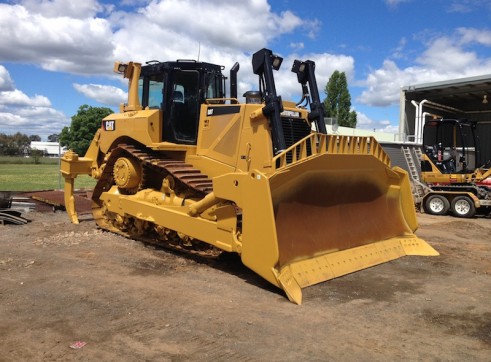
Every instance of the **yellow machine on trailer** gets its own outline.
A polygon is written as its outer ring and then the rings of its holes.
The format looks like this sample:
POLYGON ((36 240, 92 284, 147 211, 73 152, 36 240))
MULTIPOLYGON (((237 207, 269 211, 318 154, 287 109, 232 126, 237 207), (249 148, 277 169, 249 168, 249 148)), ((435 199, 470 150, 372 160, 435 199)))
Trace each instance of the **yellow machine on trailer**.
POLYGON ((84 158, 68 151, 62 159, 61 171, 65 179, 65 202, 72 223, 78 222, 73 195, 75 177, 80 174, 88 174, 98 180, 93 193, 93 216, 100 227, 126 236, 158 241, 174 248, 206 255, 216 255, 223 251, 239 253, 245 265, 273 284, 284 290, 291 301, 301 304, 302 288, 406 255, 439 255, 434 249, 414 234, 417 222, 407 173, 397 167, 391 168, 389 158, 374 138, 327 135, 322 107, 315 78, 315 62, 295 60, 292 69, 302 87, 304 96, 300 104, 284 101, 276 93, 273 71, 279 69, 283 60, 266 48, 254 53, 252 60, 253 72, 259 76, 259 91, 247 91, 245 104, 237 101, 237 62, 230 72, 230 99, 225 96, 225 77, 220 66, 202 62, 188 61, 115 64, 115 71, 129 79, 128 103, 120 107, 120 112, 105 117, 84 158))
POLYGON ((424 209, 427 213, 437 215, 446 215, 450 210, 455 217, 469 218, 474 217, 475 213, 486 214, 491 213, 491 160, 487 160, 483 165, 481 161, 481 153, 479 139, 476 134, 477 123, 475 121, 454 119, 434 119, 425 123, 423 131, 423 153, 421 159, 421 180, 426 186, 426 193, 422 200, 424 209))

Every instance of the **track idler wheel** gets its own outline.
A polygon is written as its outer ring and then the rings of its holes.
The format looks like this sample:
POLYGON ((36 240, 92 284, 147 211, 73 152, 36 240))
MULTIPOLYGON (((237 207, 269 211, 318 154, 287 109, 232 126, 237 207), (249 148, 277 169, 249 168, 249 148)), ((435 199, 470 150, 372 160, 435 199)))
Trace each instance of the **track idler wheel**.
POLYGON ((135 191, 140 184, 142 177, 141 167, 138 161, 130 158, 125 157, 121 157, 116 160, 113 169, 113 173, 114 181, 120 190, 124 190, 127 192, 135 191))

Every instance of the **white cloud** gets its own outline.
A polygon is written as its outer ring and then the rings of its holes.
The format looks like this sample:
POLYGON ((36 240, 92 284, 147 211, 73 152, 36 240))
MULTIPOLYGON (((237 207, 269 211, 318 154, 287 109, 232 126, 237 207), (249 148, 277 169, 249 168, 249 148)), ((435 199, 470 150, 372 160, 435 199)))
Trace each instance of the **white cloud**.
POLYGON ((39 135, 43 139, 47 139, 47 136, 54 133, 60 132, 63 127, 69 125, 70 119, 61 112, 49 107, 6 107, 0 106, 0 132, 10 134, 18 132, 24 133, 30 135, 39 135))
POLYGON ((302 42, 291 42, 290 44, 290 48, 291 48, 298 51, 298 50, 302 50, 304 47, 304 43, 302 42))
POLYGON ((329 78, 335 70, 346 73, 347 80, 349 81, 353 79, 355 70, 354 71, 355 62, 354 58, 350 56, 325 53, 321 54, 308 54, 303 58, 313 60, 316 64, 316 76, 319 86, 328 82, 329 78))
POLYGON ((487 0, 452 0, 447 6, 447 11, 451 13, 461 13, 465 14, 477 11, 486 11, 491 12, 491 3, 487 0))
POLYGON ((74 83, 73 86, 77 91, 85 96, 98 102, 104 104, 112 106, 119 106, 120 103, 124 103, 127 99, 127 93, 121 89, 113 86, 94 84, 82 84, 74 83))
POLYGON ((475 43, 487 46, 491 46, 491 31, 489 30, 476 29, 472 28, 466 28, 462 27, 458 28, 456 32, 460 38, 460 43, 465 45, 466 44, 470 44, 475 43))
POLYGON ((341 72, 345 72, 348 80, 354 78, 354 59, 349 56, 324 53, 320 54, 316 53, 309 53, 305 54, 293 54, 289 55, 284 59, 282 67, 277 76, 275 74, 275 80, 278 94, 285 100, 299 101, 301 96, 301 87, 297 80, 296 75, 291 72, 291 67, 295 59, 302 60, 310 60, 314 61, 316 66, 315 70, 317 83, 321 99, 325 98, 324 88, 333 72, 337 70, 341 72))
POLYGON ((303 26, 307 31, 307 35, 310 39, 314 39, 317 37, 317 33, 320 31, 322 23, 321 21, 317 19, 312 19, 314 20, 305 20, 303 26))
POLYGON ((126 1, 122 6, 143 6, 136 11, 126 12, 93 0, 84 1, 56 0, 21 0, 14 5, 0 4, 0 61, 23 62, 32 62, 47 70, 83 74, 107 74, 114 60, 130 60, 145 61, 151 59, 196 59, 201 46, 201 59, 219 58, 219 65, 240 53, 245 54, 264 47, 274 39, 293 31, 314 37, 321 23, 315 19, 304 20, 290 11, 278 13, 273 11, 267 0, 251 0, 236 2, 221 0, 196 0, 126 1))
POLYGON ((118 14, 117 21, 118 30, 114 33, 115 53, 119 59, 131 59, 138 53, 139 61, 158 59, 162 60, 183 58, 196 59, 200 45, 201 58, 212 62, 214 54, 220 54, 218 64, 223 64, 230 57, 248 53, 263 48, 274 39, 294 31, 312 31, 318 24, 314 21, 305 21, 289 11, 275 14, 266 0, 251 0, 238 2, 224 1, 165 0, 151 2, 148 6, 133 14, 118 14), (131 49, 126 45, 131 39, 131 49))
POLYGON ((8 71, 5 67, 0 65, 0 132, 10 134, 19 132, 31 135, 36 134, 46 139, 48 135, 58 132, 65 126, 69 124, 69 119, 61 112, 53 108, 49 99, 42 95, 29 96, 20 90, 16 89, 8 71))
POLYGON ((5 67, 1 65, 0 66, 0 92, 7 91, 12 91, 14 88, 12 80, 9 73, 5 67))
MULTIPOLYGON (((14 0, 0 5, 0 61, 33 64, 47 70, 74 74, 101 75, 109 76, 114 60, 143 62, 149 60, 196 59, 200 54, 200 60, 223 65, 228 69, 238 60, 241 64, 239 96, 249 89, 257 89, 258 79, 251 71, 251 53, 292 32, 305 37, 315 37, 322 23, 316 19, 303 19, 290 11, 274 12, 267 0, 245 0, 237 3, 226 0, 126 0, 115 7, 93 0, 75 2, 67 0, 14 0)), ((28 109, 43 107, 45 111, 51 107, 49 99, 41 95, 29 96, 14 87, 12 82, 0 68, 0 89, 11 92, 2 95, 0 109, 4 114, 0 129, 13 119, 5 114, 16 115, 17 124, 21 124, 19 110, 22 104, 28 109)), ((298 57, 302 59, 312 59, 318 64, 319 84, 325 83, 334 69, 346 70, 353 75, 354 62, 352 58, 325 53, 298 57)), ((96 84, 86 84, 74 83, 74 87, 80 94, 104 104, 117 105, 127 97, 122 89, 96 84)), ((278 78, 278 93, 288 100, 300 93, 300 88, 293 73, 288 70, 294 58, 292 54, 288 59, 278 78)), ((300 40, 297 44, 297 51, 301 51, 304 45, 300 40)))
POLYGON ((398 68, 394 61, 389 60, 385 60, 382 67, 370 73, 364 83, 366 90, 361 93, 357 100, 358 101, 364 104, 368 104, 372 106, 387 106, 396 102, 399 98, 400 87, 406 84, 412 84, 413 75, 410 68, 404 71, 398 68))
POLYGON ((370 118, 365 114, 361 112, 357 112, 357 128, 370 130, 372 131, 390 133, 397 134, 399 130, 398 131, 398 126, 393 126, 389 120, 383 120, 377 121, 370 118))
POLYGON ((56 17, 51 13, 49 17, 42 14, 29 12, 25 6, 0 4, 0 51, 0 61, 27 62, 38 64, 44 69, 86 74, 93 74, 105 72, 110 68, 114 46, 112 42, 112 31, 108 21, 101 18, 88 18, 82 19, 68 16, 62 12, 56 17))
POLYGON ((44 96, 38 95, 33 96, 35 97, 30 97, 25 94, 19 90, 15 89, 11 91, 6 91, 0 92, 0 104, 4 105, 13 106, 22 106, 45 107, 50 107, 51 105, 49 99, 44 96))
MULTIPOLYGON (((134 61, 181 59, 196 59, 199 51, 201 60, 223 65, 228 69, 237 61, 241 62, 243 75, 239 84, 239 92, 257 88, 257 77, 250 72, 250 53, 265 46, 274 39, 293 31, 315 35, 320 23, 315 20, 303 20, 290 11, 274 12, 266 0, 251 0, 239 2, 220 0, 165 0, 157 1, 127 0, 120 6, 129 6, 129 13, 94 0, 73 2, 68 0, 20 0, 0 4, 0 61, 34 64, 46 70, 89 75, 108 75, 115 60, 134 61), (142 6, 137 11, 134 6, 142 6)), ((49 99, 42 95, 29 96, 15 87, 7 71, 2 67, 0 71, 0 108, 1 112, 0 129, 11 129, 24 124, 30 124, 29 132, 35 132, 38 127, 50 126, 60 128, 55 121, 44 122, 43 116, 29 118, 25 115, 37 111, 46 115, 46 119, 60 119, 62 123, 68 123, 66 116, 53 110, 49 99)), ((115 106, 126 99, 126 93, 119 88, 93 84, 77 84, 73 86, 78 92, 101 103, 115 106)))
POLYGON ((417 59, 418 63, 424 66, 425 69, 433 69, 436 71, 444 74, 461 72, 469 67, 473 67, 478 61, 476 53, 470 51, 466 51, 454 43, 450 38, 443 37, 433 41, 429 48, 417 59))
POLYGON ((31 13, 41 15, 48 18, 57 18, 62 14, 67 17, 78 19, 83 19, 94 16, 99 12, 103 11, 104 7, 97 2, 99 1, 93 0, 76 1, 70 0, 23 0, 19 2, 31 13))
POLYGON ((392 58, 397 59, 404 58, 405 56, 405 48, 407 43, 407 39, 404 37, 402 38, 401 38, 397 47, 392 50, 392 58))
POLYGON ((414 60, 416 65, 400 69, 393 60, 385 60, 381 68, 372 71, 362 84, 367 88, 356 101, 373 106, 386 106, 398 103, 400 90, 402 86, 462 78, 487 74, 491 74, 491 58, 485 58, 479 57, 476 51, 472 50, 472 46, 476 44, 483 46, 491 46, 491 31, 465 28, 459 28, 453 35, 437 37, 428 42, 426 50, 420 56, 414 60))
POLYGON ((412 1, 410 0, 384 0, 386 4, 390 7, 396 7, 400 4, 402 3, 412 1))

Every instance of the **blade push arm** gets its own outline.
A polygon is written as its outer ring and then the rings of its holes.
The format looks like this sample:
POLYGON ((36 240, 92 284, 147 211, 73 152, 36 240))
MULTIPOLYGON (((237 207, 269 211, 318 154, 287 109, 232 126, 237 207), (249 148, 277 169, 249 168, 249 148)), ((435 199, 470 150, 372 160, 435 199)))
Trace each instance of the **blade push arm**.
POLYGON ((309 115, 309 121, 315 122, 317 126, 317 129, 320 133, 327 134, 327 130, 325 125, 324 118, 325 113, 323 105, 320 99, 315 74, 315 64, 312 60, 303 61, 295 60, 292 68, 292 72, 296 73, 299 82, 305 91, 308 84, 311 101, 310 105, 311 111, 309 115))
POLYGON ((287 149, 281 122, 281 113, 283 110, 281 96, 277 96, 273 74, 273 70, 279 70, 283 59, 280 57, 273 54, 271 50, 264 48, 253 54, 252 62, 254 75, 255 74, 259 75, 260 81, 260 87, 263 93, 265 103, 265 107, 263 109, 263 114, 269 118, 272 129, 273 147, 274 145, 275 155, 287 149))

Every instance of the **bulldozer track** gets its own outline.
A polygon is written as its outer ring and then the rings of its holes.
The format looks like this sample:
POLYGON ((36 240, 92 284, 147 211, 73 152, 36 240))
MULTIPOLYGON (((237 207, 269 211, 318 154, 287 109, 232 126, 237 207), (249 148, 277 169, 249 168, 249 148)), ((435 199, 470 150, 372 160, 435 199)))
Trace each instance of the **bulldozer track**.
MULTIPOLYGON (((99 204, 99 198, 102 193, 108 190, 113 184, 113 167, 116 160, 124 154, 132 156, 138 160, 144 169, 146 167, 163 175, 167 175, 172 177, 181 184, 181 188, 186 187, 198 196, 203 197, 213 190, 212 180, 209 179, 207 175, 203 174, 197 169, 183 161, 163 157, 150 150, 144 150, 134 145, 120 144, 117 148, 113 149, 105 166, 99 182, 95 186, 92 199, 99 204)), ((140 185, 140 189, 146 187, 145 172, 143 172, 142 181, 140 185)))
MULTIPOLYGON (((92 200, 94 201, 93 212, 102 208, 100 197, 102 193, 107 191, 114 185, 113 172, 113 168, 116 161, 119 157, 126 157, 131 156, 138 160, 142 168, 142 172, 140 185, 132 191, 136 192, 147 187, 160 187, 160 185, 155 185, 155 180, 147 180, 149 174, 157 172, 160 176, 160 181, 165 177, 169 176, 173 177, 176 183, 175 189, 198 198, 201 198, 212 191, 212 181, 198 170, 183 161, 163 157, 150 150, 145 150, 133 145, 121 144, 112 150, 103 170, 100 178, 94 189, 92 200)), ((207 258, 215 258, 219 256, 222 251, 210 245, 200 242, 194 243, 183 241, 176 232, 171 232, 166 242, 161 242, 164 240, 148 235, 135 235, 130 232, 119 229, 98 220, 99 226, 137 239, 149 245, 157 245, 171 250, 207 258)))

